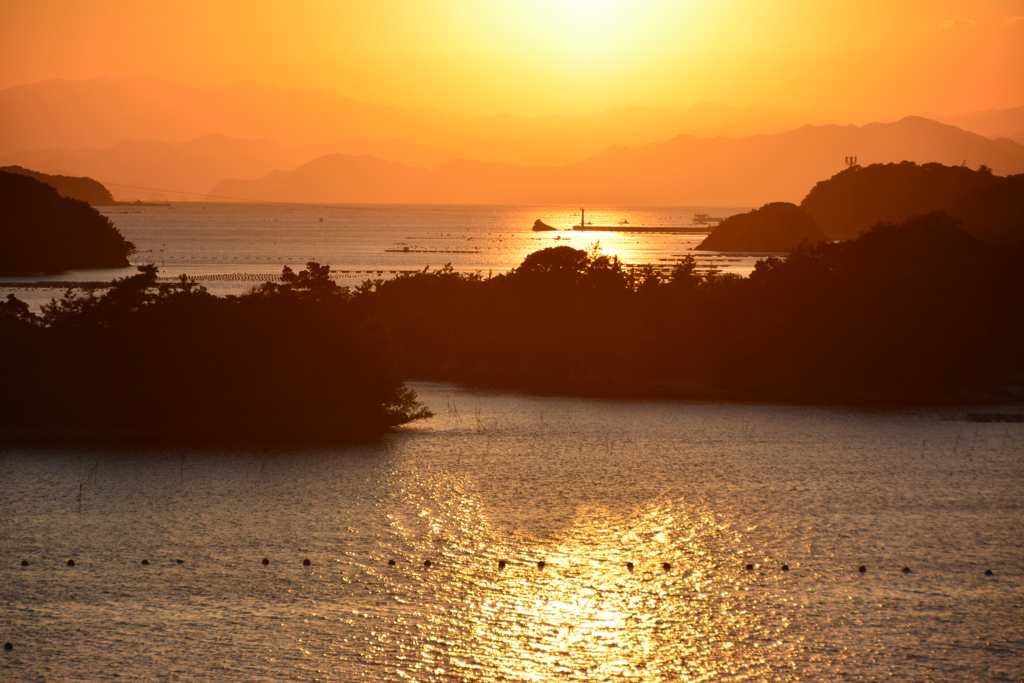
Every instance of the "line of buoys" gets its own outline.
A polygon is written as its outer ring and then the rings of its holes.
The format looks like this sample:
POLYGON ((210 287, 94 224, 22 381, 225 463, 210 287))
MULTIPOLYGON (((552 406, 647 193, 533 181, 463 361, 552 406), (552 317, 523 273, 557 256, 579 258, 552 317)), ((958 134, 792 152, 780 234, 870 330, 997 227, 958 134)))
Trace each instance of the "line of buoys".
MULTIPOLYGON (((635 564, 630 561, 625 563, 625 568, 632 574, 635 570, 635 564)), ((664 572, 669 572, 672 568, 672 564, 668 562, 662 562, 661 567, 664 572)), ((536 562, 537 569, 542 570, 546 568, 546 561, 540 560, 536 562)), ((505 559, 500 559, 498 563, 498 568, 504 570, 508 564, 505 559)), ((752 563, 748 563, 743 567, 747 571, 753 571, 756 566, 752 563)), ((858 573, 865 574, 868 568, 864 565, 859 565, 858 573)), ((311 560, 307 558, 302 560, 302 565, 308 567, 312 565, 311 560)), ((77 564, 74 559, 68 559, 66 563, 68 567, 73 567, 77 564)), ((909 566, 904 566, 901 571, 905 574, 913 573, 909 566)), ((781 571, 787 572, 791 569, 788 564, 781 564, 781 571)), ((264 557, 261 561, 262 565, 267 566, 271 563, 269 558, 264 557)), ((31 563, 26 559, 20 562, 20 567, 28 567, 31 563)), ((984 576, 994 576, 993 569, 985 569, 984 576)), ((428 558, 422 565, 429 569, 433 563, 428 558)), ((140 565, 149 566, 151 562, 147 559, 141 559, 140 565)), ((388 559, 388 566, 396 567, 396 560, 388 559)), ((174 561, 180 565, 185 563, 184 559, 179 558, 174 561)))

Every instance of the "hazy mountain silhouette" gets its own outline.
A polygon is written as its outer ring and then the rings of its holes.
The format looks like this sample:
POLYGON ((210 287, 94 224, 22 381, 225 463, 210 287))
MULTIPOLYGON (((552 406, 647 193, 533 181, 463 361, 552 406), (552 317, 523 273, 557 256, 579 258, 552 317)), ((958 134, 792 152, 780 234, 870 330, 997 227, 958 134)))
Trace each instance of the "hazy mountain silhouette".
POLYGON ((587 133, 568 133, 531 139, 475 140, 448 148, 419 145, 398 139, 376 141, 347 140, 315 145, 291 146, 267 140, 245 140, 219 135, 208 135, 188 142, 124 141, 104 150, 38 150, 0 155, 0 163, 25 165, 47 172, 95 177, 111 187, 121 200, 151 199, 153 188, 163 191, 167 198, 175 198, 174 192, 205 195, 224 178, 256 179, 274 170, 289 170, 324 155, 340 153, 357 156, 368 156, 414 167, 431 168, 457 158, 531 165, 562 165, 588 158, 613 145, 638 145, 647 142, 648 134, 606 129, 587 133))
POLYGON ((289 172, 275 172, 257 180, 224 180, 211 194, 255 200, 341 202, 442 202, 465 203, 566 203, 678 205, 759 205, 772 201, 799 202, 816 182, 842 169, 844 157, 856 154, 861 165, 906 161, 985 165, 1002 175, 1024 172, 1024 146, 1006 140, 993 140, 921 117, 908 117, 895 123, 858 126, 806 126, 784 133, 741 138, 678 136, 668 141, 633 148, 613 147, 586 160, 562 166, 531 166, 455 160, 428 171, 362 157, 336 155, 319 159, 289 172))
POLYGON ((615 107, 592 115, 531 117, 507 115, 476 116, 364 103, 337 95, 308 90, 249 85, 192 87, 150 78, 127 79, 106 77, 86 81, 52 80, 0 91, 0 154, 35 149, 104 149, 125 140, 157 140, 176 144, 214 133, 246 139, 269 139, 292 145, 328 143, 339 140, 382 140, 397 138, 418 144, 449 147, 477 139, 531 138, 610 129, 651 134, 643 143, 666 138, 683 132, 719 128, 779 131, 807 123, 849 122, 834 112, 823 118, 773 110, 738 109, 708 102, 683 109, 648 107, 615 107))
POLYGON ((1024 145, 1024 106, 1015 108, 1007 109, 993 109, 954 116, 925 115, 929 118, 992 138, 1004 137, 1024 145))

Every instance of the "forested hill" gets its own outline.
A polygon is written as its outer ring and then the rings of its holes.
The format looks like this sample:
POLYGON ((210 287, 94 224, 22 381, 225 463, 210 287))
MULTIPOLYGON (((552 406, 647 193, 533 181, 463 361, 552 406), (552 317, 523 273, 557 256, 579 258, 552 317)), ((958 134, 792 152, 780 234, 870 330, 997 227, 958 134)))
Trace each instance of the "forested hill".
POLYGON ((51 186, 25 175, 0 171, 0 274, 51 273, 74 269, 109 268, 125 267, 129 265, 127 258, 134 250, 134 245, 126 240, 108 218, 83 201, 63 197, 51 186))
POLYGON ((60 175, 51 175, 16 166, 0 166, 0 171, 27 176, 54 187, 61 196, 86 202, 93 206, 111 206, 117 204, 109 190, 99 182, 91 178, 60 175))
POLYGON ((1024 239, 1024 175, 998 176, 984 166, 977 170, 962 166, 946 166, 938 163, 918 164, 906 160, 902 163, 878 164, 849 168, 815 185, 800 204, 830 239, 852 239, 878 222, 901 222, 913 216, 943 210, 960 222, 964 231, 986 241, 1007 244, 1020 244, 1024 239))

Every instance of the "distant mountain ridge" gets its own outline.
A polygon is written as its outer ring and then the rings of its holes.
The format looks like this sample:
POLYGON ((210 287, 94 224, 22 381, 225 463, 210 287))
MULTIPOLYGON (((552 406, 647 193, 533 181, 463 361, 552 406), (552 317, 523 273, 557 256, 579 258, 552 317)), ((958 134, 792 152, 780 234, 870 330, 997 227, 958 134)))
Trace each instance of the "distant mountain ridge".
POLYGON ((633 148, 613 147, 586 160, 563 166, 532 166, 453 160, 428 171, 360 156, 335 155, 323 157, 288 172, 275 171, 257 180, 228 179, 217 185, 210 195, 260 201, 337 202, 512 203, 516 204, 759 205, 772 201, 799 202, 818 181, 841 170, 845 156, 855 155, 861 164, 904 162, 985 165, 1000 175, 1024 173, 1024 147, 1009 140, 993 140, 921 117, 909 117, 893 123, 858 126, 805 126, 785 133, 738 138, 699 138, 684 134, 667 141, 633 148))
POLYGON ((650 107, 615 107, 589 115, 531 117, 507 115, 475 116, 360 102, 341 96, 317 91, 242 84, 220 87, 193 87, 150 78, 127 79, 106 77, 84 81, 52 80, 0 90, 0 154, 41 149, 103 149, 125 140, 157 140, 176 144, 214 133, 244 139, 269 139, 290 145, 324 144, 339 140, 381 140, 399 138, 415 144, 450 147, 476 139, 532 138, 609 129, 648 134, 647 142, 689 131, 721 129, 780 131, 808 123, 825 123, 824 119, 784 111, 741 109, 708 102, 681 109, 650 107))
POLYGON ((925 115, 929 118, 992 138, 1007 138, 1024 145, 1024 106, 1020 107, 1000 110, 994 109, 954 116, 925 115))
POLYGON ((51 173, 94 177, 110 187, 121 200, 152 200, 156 190, 162 198, 195 200, 208 194, 215 185, 226 178, 256 179, 274 170, 289 170, 322 156, 339 153, 357 156, 370 156, 396 163, 429 169, 457 158, 529 165, 563 165, 590 157, 613 145, 634 146, 648 142, 649 135, 608 129, 586 133, 568 133, 531 139, 475 140, 448 148, 414 144, 398 139, 376 141, 344 140, 325 144, 290 146, 268 140, 243 140, 213 133, 181 144, 153 141, 124 141, 103 150, 40 150, 0 155, 0 162, 30 167, 51 173))

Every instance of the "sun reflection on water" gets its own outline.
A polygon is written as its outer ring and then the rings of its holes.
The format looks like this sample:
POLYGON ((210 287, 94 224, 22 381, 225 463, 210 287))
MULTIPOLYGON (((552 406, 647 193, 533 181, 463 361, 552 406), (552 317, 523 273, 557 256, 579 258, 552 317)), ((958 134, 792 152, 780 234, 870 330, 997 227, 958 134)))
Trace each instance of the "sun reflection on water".
POLYGON ((395 674, 417 680, 526 681, 581 680, 707 681, 726 675, 741 681, 759 672, 769 643, 765 626, 749 607, 748 577, 736 558, 742 540, 730 526, 705 506, 661 499, 624 516, 602 509, 578 509, 574 524, 553 538, 532 538, 492 522, 468 486, 445 476, 433 477, 411 474, 394 493, 408 513, 391 515, 394 545, 381 550, 404 557, 397 570, 379 575, 387 586, 380 591, 406 603, 381 630, 396 632, 396 643, 373 642, 362 656, 383 666, 396 660, 403 662, 395 674), (430 568, 423 566, 424 558, 433 558, 430 568))

